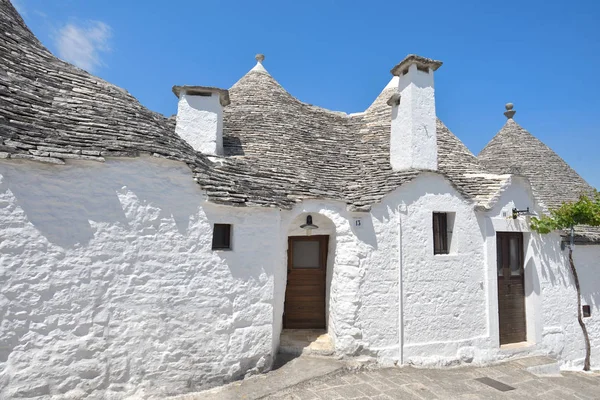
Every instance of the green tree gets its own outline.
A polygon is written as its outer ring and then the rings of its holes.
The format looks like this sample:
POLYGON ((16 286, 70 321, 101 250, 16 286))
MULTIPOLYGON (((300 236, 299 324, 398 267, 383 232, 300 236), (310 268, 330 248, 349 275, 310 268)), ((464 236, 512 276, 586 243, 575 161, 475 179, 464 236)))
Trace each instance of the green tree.
POLYGON ((596 226, 600 226, 600 193, 596 190, 591 197, 583 195, 575 202, 565 203, 560 207, 554 210, 550 210, 550 214, 539 217, 532 217, 531 224, 531 229, 542 234, 546 234, 556 230, 561 230, 570 229, 570 240, 568 257, 571 272, 573 276, 577 293, 578 311, 578 321, 583 333, 585 342, 586 352, 584 363, 584 371, 590 371, 591 348, 589 337, 586 326, 583 320, 581 301, 581 293, 579 280, 576 268, 573 259, 573 250, 574 228, 579 225, 596 226))

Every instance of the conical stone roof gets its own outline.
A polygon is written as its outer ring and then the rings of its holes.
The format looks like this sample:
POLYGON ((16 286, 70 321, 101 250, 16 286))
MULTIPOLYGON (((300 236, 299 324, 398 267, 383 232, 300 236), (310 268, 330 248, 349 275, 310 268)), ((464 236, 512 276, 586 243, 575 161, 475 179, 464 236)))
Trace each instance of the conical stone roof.
MULTIPOLYGON (((393 84, 386 87, 365 112, 351 115, 327 110, 301 102, 285 91, 262 66, 263 56, 256 59, 260 62, 230 89, 231 103, 224 108, 224 139, 225 157, 215 163, 195 151, 174 132, 175 121, 147 109, 125 91, 55 57, 35 38, 8 0, 0 1, 0 158, 23 159, 59 164, 74 158, 103 161, 105 157, 151 155, 185 162, 192 169, 194 178, 206 192, 210 201, 221 204, 289 208, 299 201, 310 198, 334 200, 345 202, 350 210, 365 211, 389 193, 420 174, 419 170, 392 172, 389 161, 389 146, 391 111, 386 101, 397 90, 393 84)), ((481 208, 488 208, 509 179, 507 175, 491 175, 454 135, 438 120, 439 171, 468 199, 481 208)))
MULTIPOLYGON (((513 118, 509 118, 497 135, 487 144, 477 157, 487 170, 498 174, 509 173, 521 175, 527 178, 531 185, 534 196, 540 205, 547 210, 559 207, 565 202, 576 201, 582 194, 590 195, 595 191, 582 177, 551 149, 518 124, 513 118)), ((592 227, 577 227, 578 241, 585 241, 600 242, 600 229, 592 227)))
POLYGON ((523 128, 511 118, 505 124, 495 137, 490 141, 480 153, 477 158, 490 172, 499 173, 515 173, 525 176, 531 184, 535 196, 539 203, 548 208, 555 208, 568 201, 576 201, 582 193, 588 195, 593 192, 593 188, 559 156, 551 149, 523 128))
POLYGON ((55 57, 36 39, 8 0, 0 0, 0 122, 1 136, 0 151, 15 159, 28 159, 59 164, 66 158, 78 158, 102 161, 104 156, 136 155, 141 151, 160 154, 181 159, 195 157, 190 146, 174 133, 174 122, 143 107, 135 98, 125 91, 55 57))

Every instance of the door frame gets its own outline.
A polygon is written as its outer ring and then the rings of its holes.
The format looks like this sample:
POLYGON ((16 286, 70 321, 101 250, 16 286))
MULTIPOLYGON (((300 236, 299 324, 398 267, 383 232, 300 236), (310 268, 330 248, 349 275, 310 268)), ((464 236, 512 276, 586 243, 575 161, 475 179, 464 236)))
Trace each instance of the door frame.
MULTIPOLYGON (((495 236, 496 254, 495 270, 496 282, 496 302, 498 313, 498 342, 500 346, 516 343, 527 342, 529 338, 528 316, 527 309, 526 281, 525 260, 525 237, 523 232, 515 231, 498 231, 495 236), (501 253, 510 258, 510 249, 509 238, 514 237, 518 238, 519 248, 517 255, 521 270, 521 284, 523 292, 522 297, 523 302, 522 307, 523 313, 522 317, 524 325, 523 340, 514 341, 503 343, 501 333, 502 328, 500 318, 501 307, 500 288, 501 283, 498 271, 498 265, 501 253), (500 248, 499 244, 501 236, 507 239, 507 243, 505 248, 500 248)), ((510 270, 506 272, 506 266, 504 266, 502 282, 510 289, 514 283, 505 282, 506 278, 511 279, 510 270)), ((507 267, 510 269, 510 265, 507 267)))
MULTIPOLYGON (((287 327, 288 323, 286 313, 286 302, 288 294, 288 288, 293 262, 293 242, 298 241, 319 241, 319 262, 320 264, 318 269, 310 269, 314 271, 317 270, 322 272, 323 278, 323 294, 322 292, 324 307, 324 320, 323 329, 327 329, 328 318, 327 313, 327 265, 329 249, 329 235, 313 235, 309 236, 288 236, 287 261, 287 267, 286 284, 284 296, 284 303, 282 319, 282 329, 305 329, 303 328, 291 328, 287 327)), ((316 328, 305 328, 308 329, 318 329, 316 328)))

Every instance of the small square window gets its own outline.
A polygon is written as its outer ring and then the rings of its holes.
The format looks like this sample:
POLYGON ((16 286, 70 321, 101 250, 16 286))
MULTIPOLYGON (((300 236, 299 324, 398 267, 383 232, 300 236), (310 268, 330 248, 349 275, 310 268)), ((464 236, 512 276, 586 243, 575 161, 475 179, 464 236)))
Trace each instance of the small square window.
POLYGON ((433 212, 433 228, 434 250, 434 254, 449 254, 448 236, 447 221, 447 213, 441 213, 433 212))
POLYGON ((212 247, 213 250, 231 250, 231 224, 214 224, 213 232, 212 247))
POLYGON ((591 309, 590 305, 583 305, 583 317, 587 318, 590 317, 591 317, 591 309))

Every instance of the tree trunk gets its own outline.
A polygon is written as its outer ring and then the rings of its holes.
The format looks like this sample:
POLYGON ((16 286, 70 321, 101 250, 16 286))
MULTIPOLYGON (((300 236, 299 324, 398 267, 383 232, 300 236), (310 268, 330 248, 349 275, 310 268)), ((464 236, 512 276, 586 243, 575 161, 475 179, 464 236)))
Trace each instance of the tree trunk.
POLYGON ((577 272, 574 263, 572 254, 573 252, 573 247, 569 245, 569 258, 570 268, 573 275, 577 294, 578 317, 578 321, 583 333, 586 349, 586 353, 583 370, 590 371, 591 349, 590 342, 586 326, 583 320, 581 301, 581 293, 579 281, 577 272))

